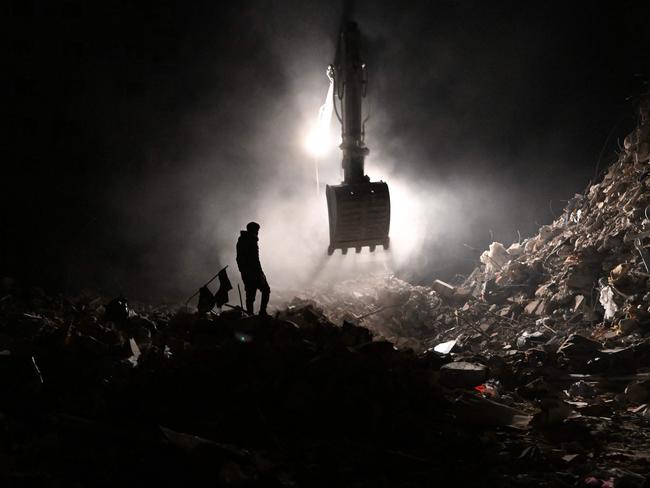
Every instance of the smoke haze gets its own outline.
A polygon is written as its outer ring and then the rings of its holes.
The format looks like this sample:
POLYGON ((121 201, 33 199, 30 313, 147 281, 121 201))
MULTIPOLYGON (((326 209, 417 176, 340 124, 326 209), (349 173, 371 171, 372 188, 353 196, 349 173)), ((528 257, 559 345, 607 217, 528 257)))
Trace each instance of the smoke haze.
MULTIPOLYGON (((389 270, 418 283, 469 272, 477 263, 478 252, 494 239, 509 243, 555 218, 566 200, 586 186, 602 153, 609 158, 634 120, 634 98, 642 88, 637 73, 647 76, 649 39, 639 4, 602 11, 564 4, 528 5, 457 1, 431 3, 358 2, 354 15, 364 35, 369 74, 366 173, 374 180, 387 180, 392 195, 391 252, 326 257, 328 233, 324 185, 341 182, 340 151, 335 144, 316 161, 303 146, 329 85, 324 70, 333 59, 341 11, 328 2, 289 2, 240 2, 225 9, 206 2, 97 6, 68 2, 67 7, 36 2, 18 17, 42 39, 65 23, 68 29, 47 46, 29 44, 16 56, 13 100, 18 116, 14 160, 20 162, 4 195, 20 213, 5 216, 13 244, 6 245, 3 267, 14 275, 60 282, 70 287, 92 286, 141 298, 182 298, 226 264, 236 282, 235 241, 249 220, 260 222, 261 260, 272 288, 301 288, 318 279, 334 280, 374 270, 389 270), (315 166, 320 175, 320 195, 316 195, 315 166)), ((330 127, 333 142, 340 138, 337 120, 330 127)), ((16 35, 16 47, 29 35, 16 35)))

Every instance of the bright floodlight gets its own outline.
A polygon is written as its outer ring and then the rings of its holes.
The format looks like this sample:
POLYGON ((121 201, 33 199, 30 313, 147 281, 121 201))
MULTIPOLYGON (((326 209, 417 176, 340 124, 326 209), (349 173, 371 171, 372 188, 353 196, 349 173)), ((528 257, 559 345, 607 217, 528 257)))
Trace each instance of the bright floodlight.
POLYGON ((305 141, 305 148, 309 154, 315 157, 323 156, 331 147, 331 140, 329 134, 329 129, 333 108, 333 83, 330 82, 326 98, 325 103, 320 107, 316 123, 315 123, 305 141))
POLYGON ((319 157, 324 155, 330 147, 330 142, 328 133, 323 131, 317 126, 311 129, 311 131, 305 141, 305 150, 311 155, 315 157, 319 157))

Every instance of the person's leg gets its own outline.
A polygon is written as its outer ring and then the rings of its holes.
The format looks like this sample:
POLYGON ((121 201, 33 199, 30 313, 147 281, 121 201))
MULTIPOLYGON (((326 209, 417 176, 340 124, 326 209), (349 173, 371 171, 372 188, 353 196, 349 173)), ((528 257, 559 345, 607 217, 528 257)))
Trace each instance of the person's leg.
POLYGON ((257 290, 255 284, 245 282, 246 307, 247 312, 252 315, 254 312, 254 303, 257 290))
POLYGON ((258 287, 261 292, 261 301, 259 314, 266 314, 266 308, 269 301, 270 295, 270 288, 267 281, 265 276, 263 274, 263 278, 260 281, 258 287))

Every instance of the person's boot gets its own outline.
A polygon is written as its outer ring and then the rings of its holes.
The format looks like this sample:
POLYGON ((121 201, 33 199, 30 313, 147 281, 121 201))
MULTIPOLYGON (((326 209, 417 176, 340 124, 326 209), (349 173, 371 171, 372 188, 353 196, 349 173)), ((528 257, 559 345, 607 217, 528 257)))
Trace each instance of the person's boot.
POLYGON ((247 300, 246 303, 246 310, 250 316, 254 314, 254 301, 250 300, 252 301, 247 300))

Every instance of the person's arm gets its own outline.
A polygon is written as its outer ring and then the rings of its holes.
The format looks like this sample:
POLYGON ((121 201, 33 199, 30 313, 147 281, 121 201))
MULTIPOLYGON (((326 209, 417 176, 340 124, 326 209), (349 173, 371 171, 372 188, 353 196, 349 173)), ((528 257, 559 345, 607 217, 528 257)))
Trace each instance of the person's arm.
POLYGON ((261 275, 263 275, 263 272, 259 256, 259 247, 256 243, 255 245, 254 254, 254 260, 256 271, 257 272, 261 275))

